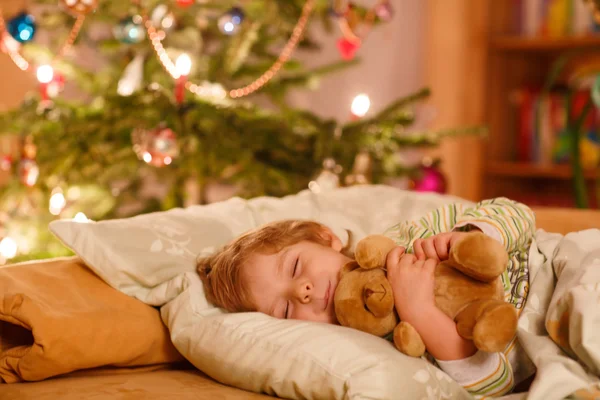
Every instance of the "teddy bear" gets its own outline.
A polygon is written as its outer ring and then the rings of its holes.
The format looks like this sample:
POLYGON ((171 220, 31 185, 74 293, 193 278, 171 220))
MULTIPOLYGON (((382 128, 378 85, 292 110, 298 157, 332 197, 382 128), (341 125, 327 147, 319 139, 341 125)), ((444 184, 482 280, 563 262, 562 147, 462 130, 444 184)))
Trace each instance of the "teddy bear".
MULTIPOLYGON (((472 341, 478 349, 487 352, 498 352, 504 350, 516 333, 517 315, 515 308, 504 300, 504 293, 501 277, 508 263, 508 253, 499 242, 480 232, 470 232, 451 247, 448 260, 440 262, 435 269, 434 293, 436 306, 456 322, 458 335, 472 341)), ((370 235, 357 243, 354 261, 347 264, 342 268, 340 279, 334 295, 335 314, 340 324, 382 337, 392 334, 395 346, 404 354, 415 357, 423 355, 426 349, 418 332, 408 323, 399 319, 394 306, 394 298, 391 286, 386 276, 385 268, 387 255, 396 245, 392 239, 382 235, 370 235)))

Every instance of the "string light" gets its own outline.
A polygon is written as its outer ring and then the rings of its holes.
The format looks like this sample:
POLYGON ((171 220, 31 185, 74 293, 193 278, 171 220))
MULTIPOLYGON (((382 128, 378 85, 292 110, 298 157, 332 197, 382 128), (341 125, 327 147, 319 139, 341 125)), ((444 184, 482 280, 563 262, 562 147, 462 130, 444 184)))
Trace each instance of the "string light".
POLYGON ((49 210, 52 215, 59 215, 62 211, 66 205, 66 200, 63 193, 61 189, 57 188, 58 189, 54 189, 51 195, 49 203, 49 210))
POLYGON ((351 112, 354 116, 359 117, 364 117, 370 108, 371 102, 369 96, 363 93, 354 97, 351 106, 351 112))
POLYGON ((20 44, 9 35, 5 33, 4 21, 0 13, 0 32, 4 37, 3 42, 6 52, 17 67, 24 71, 29 68, 29 62, 23 57, 22 57, 18 51, 20 44))
MULTIPOLYGON (((227 94, 232 98, 240 98, 254 93, 265 85, 279 72, 282 67, 290 58, 297 46, 303 34, 315 4, 315 0, 307 0, 304 5, 299 19, 294 27, 291 35, 281 52, 278 58, 271 66, 268 70, 250 84, 240 88, 230 90, 227 94)), ((181 75, 176 66, 166 52, 162 43, 166 33, 157 31, 153 24, 149 19, 146 12, 142 12, 142 17, 150 40, 156 54, 164 68, 174 79, 178 79, 181 75)), ((206 88, 205 85, 200 85, 187 81, 184 88, 197 95, 202 96, 212 96, 211 90, 206 88)), ((140 5, 140 0, 134 0, 134 3, 140 5)))
POLYGON ((18 249, 17 242, 16 244, 15 240, 9 237, 4 237, 0 243, 0 254, 3 258, 8 259, 14 258, 16 256, 18 249))

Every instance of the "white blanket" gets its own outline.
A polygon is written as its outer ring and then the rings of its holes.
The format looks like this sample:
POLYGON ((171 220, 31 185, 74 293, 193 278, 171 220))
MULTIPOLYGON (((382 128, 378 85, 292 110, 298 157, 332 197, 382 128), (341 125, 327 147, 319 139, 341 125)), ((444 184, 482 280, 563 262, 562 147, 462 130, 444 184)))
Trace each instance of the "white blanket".
POLYGON ((600 381, 598 377, 600 370, 600 230, 594 229, 569 234, 565 236, 538 231, 536 235, 536 244, 530 253, 530 285, 527 303, 519 319, 518 337, 523 347, 536 366, 537 373, 526 399, 537 400, 563 399, 569 396, 574 399, 600 399, 600 381))

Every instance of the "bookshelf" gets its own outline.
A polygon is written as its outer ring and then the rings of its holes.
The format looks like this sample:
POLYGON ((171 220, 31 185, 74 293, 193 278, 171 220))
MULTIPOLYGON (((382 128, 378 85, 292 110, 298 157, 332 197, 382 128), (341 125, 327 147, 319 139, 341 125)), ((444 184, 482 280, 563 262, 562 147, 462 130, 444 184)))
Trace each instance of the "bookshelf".
MULTIPOLYGON (((561 180, 568 180, 573 176, 571 166, 569 165, 541 164, 517 162, 503 162, 491 162, 487 164, 487 174, 491 176, 504 177, 511 177, 525 179, 532 179, 541 178, 561 180)), ((591 180, 598 179, 600 175, 597 170, 592 169, 588 169, 584 171, 585 178, 591 180)))
MULTIPOLYGON (((573 207, 575 203, 573 193, 572 170, 569 164, 539 163, 535 161, 520 161, 517 154, 519 146, 518 113, 515 109, 514 100, 514 93, 525 86, 542 87, 555 60, 566 52, 577 51, 600 56, 600 33, 593 35, 578 35, 552 38, 548 37, 527 37, 518 35, 515 31, 514 15, 519 2, 502 0, 491 2, 488 15, 489 31, 485 101, 485 119, 490 131, 484 154, 483 197, 505 196, 537 206, 550 206, 573 207)), ((590 197, 590 206, 598 208, 596 184, 600 184, 600 167, 584 171, 590 197)))
POLYGON ((530 38, 517 35, 505 35, 491 38, 491 47, 495 50, 508 52, 509 51, 515 52, 522 51, 526 52, 535 51, 564 51, 573 50, 594 49, 600 47, 600 36, 579 36, 559 38, 530 38))

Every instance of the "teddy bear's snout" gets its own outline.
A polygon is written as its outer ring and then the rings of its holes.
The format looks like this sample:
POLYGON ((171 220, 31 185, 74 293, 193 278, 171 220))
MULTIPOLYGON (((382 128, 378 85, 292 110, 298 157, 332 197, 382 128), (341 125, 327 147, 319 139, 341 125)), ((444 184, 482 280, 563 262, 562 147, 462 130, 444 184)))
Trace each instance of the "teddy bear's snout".
POLYGON ((391 296, 391 290, 389 290, 382 284, 378 284, 376 285, 368 285, 363 290, 363 297, 365 308, 375 316, 378 317, 384 317, 393 311, 393 296, 391 296))

